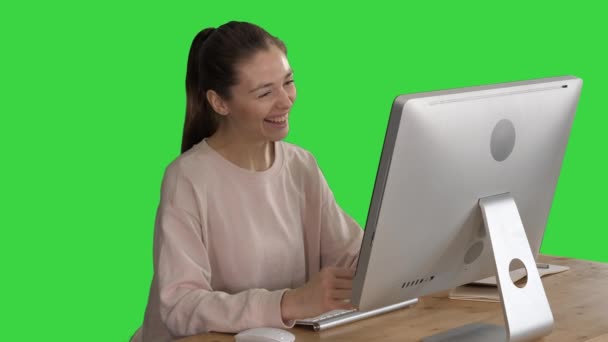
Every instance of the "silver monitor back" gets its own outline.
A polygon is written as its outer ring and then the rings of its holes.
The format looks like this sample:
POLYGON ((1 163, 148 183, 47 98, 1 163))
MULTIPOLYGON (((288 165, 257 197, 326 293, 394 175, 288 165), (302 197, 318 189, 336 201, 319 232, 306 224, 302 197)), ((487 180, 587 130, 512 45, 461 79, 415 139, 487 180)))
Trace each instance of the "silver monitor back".
POLYGON ((352 303, 361 310, 369 310, 448 289, 493 275, 495 271, 492 252, 479 205, 480 198, 509 192, 516 202, 534 258, 539 251, 583 81, 575 77, 567 76, 398 96, 393 103, 374 189, 353 287, 352 303))

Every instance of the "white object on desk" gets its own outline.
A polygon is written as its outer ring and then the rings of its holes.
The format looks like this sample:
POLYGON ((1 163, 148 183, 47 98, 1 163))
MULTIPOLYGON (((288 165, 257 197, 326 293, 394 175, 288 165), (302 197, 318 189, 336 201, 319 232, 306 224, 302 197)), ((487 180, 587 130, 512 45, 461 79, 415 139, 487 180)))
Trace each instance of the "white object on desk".
MULTIPOLYGON (((568 266, 555 265, 545 264, 536 264, 538 265, 542 265, 542 267, 537 267, 540 277, 544 276, 563 272, 569 270, 568 266)), ((471 285, 481 285, 496 286, 497 282, 495 276, 491 276, 471 283, 471 285)), ((511 279, 515 282, 520 280, 524 278, 527 274, 525 269, 518 269, 510 272, 511 279)))
POLYGON ((236 342, 291 342, 295 341, 295 336, 291 333, 287 331, 281 329, 273 328, 253 328, 241 332, 235 336, 236 342))
POLYGON ((296 325, 307 326, 311 326, 316 331, 321 331, 330 328, 364 319, 411 306, 417 303, 419 299, 415 298, 391 305, 372 310, 365 311, 345 310, 335 310, 328 312, 316 317, 304 319, 296 320, 296 325))
MULTIPOLYGON (((498 290, 496 286, 496 278, 495 276, 483 279, 464 286, 457 287, 451 290, 449 294, 449 299, 477 301, 492 302, 500 302, 500 298, 498 290)), ((538 268, 539 275, 542 277, 570 270, 568 266, 554 265, 548 265, 548 267, 538 268)), ((510 272, 514 282, 524 278, 526 274, 525 270, 518 269, 510 272)))

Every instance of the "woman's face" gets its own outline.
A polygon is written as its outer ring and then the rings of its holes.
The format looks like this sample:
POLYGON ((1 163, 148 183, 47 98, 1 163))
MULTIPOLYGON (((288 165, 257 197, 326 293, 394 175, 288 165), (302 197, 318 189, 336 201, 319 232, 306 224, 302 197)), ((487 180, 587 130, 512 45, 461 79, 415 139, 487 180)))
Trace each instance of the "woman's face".
POLYGON ((296 89, 294 83, 292 70, 284 53, 278 47, 272 46, 267 50, 262 50, 258 52, 249 59, 236 66, 238 83, 231 88, 231 99, 226 101, 227 113, 223 118, 222 125, 228 125, 229 131, 247 139, 262 141, 277 141, 285 138, 289 130, 289 113, 296 97, 296 89))

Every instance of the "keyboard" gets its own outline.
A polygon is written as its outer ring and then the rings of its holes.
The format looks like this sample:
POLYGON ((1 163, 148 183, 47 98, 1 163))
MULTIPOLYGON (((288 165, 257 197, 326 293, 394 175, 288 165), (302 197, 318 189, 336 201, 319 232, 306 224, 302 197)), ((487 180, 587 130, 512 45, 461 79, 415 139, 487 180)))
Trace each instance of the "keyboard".
POLYGON ((312 327, 315 331, 319 331, 360 320, 414 305, 418 302, 417 298, 413 299, 391 305, 368 311, 344 310, 333 310, 322 314, 318 316, 300 320, 296 320, 295 325, 312 327))
POLYGON ((353 309, 351 310, 334 310, 327 312, 315 317, 309 318, 302 320, 303 321, 313 322, 317 322, 331 318, 340 316, 353 312, 357 311, 353 309))

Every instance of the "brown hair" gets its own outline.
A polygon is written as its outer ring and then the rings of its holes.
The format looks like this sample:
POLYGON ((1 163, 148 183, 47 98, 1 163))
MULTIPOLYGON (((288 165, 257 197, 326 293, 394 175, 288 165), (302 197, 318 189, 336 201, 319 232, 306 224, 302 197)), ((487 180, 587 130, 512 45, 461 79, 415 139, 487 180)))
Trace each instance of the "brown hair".
POLYGON ((272 45, 278 47, 287 55, 285 44, 279 39, 271 35, 261 27, 251 23, 231 21, 217 28, 206 28, 199 32, 193 40, 188 57, 186 79, 186 93, 187 101, 181 149, 182 153, 188 150, 194 145, 215 133, 219 124, 219 115, 213 110, 206 97, 206 92, 211 89, 227 100, 231 98, 230 88, 237 84, 236 65, 261 50, 267 49, 272 45))

